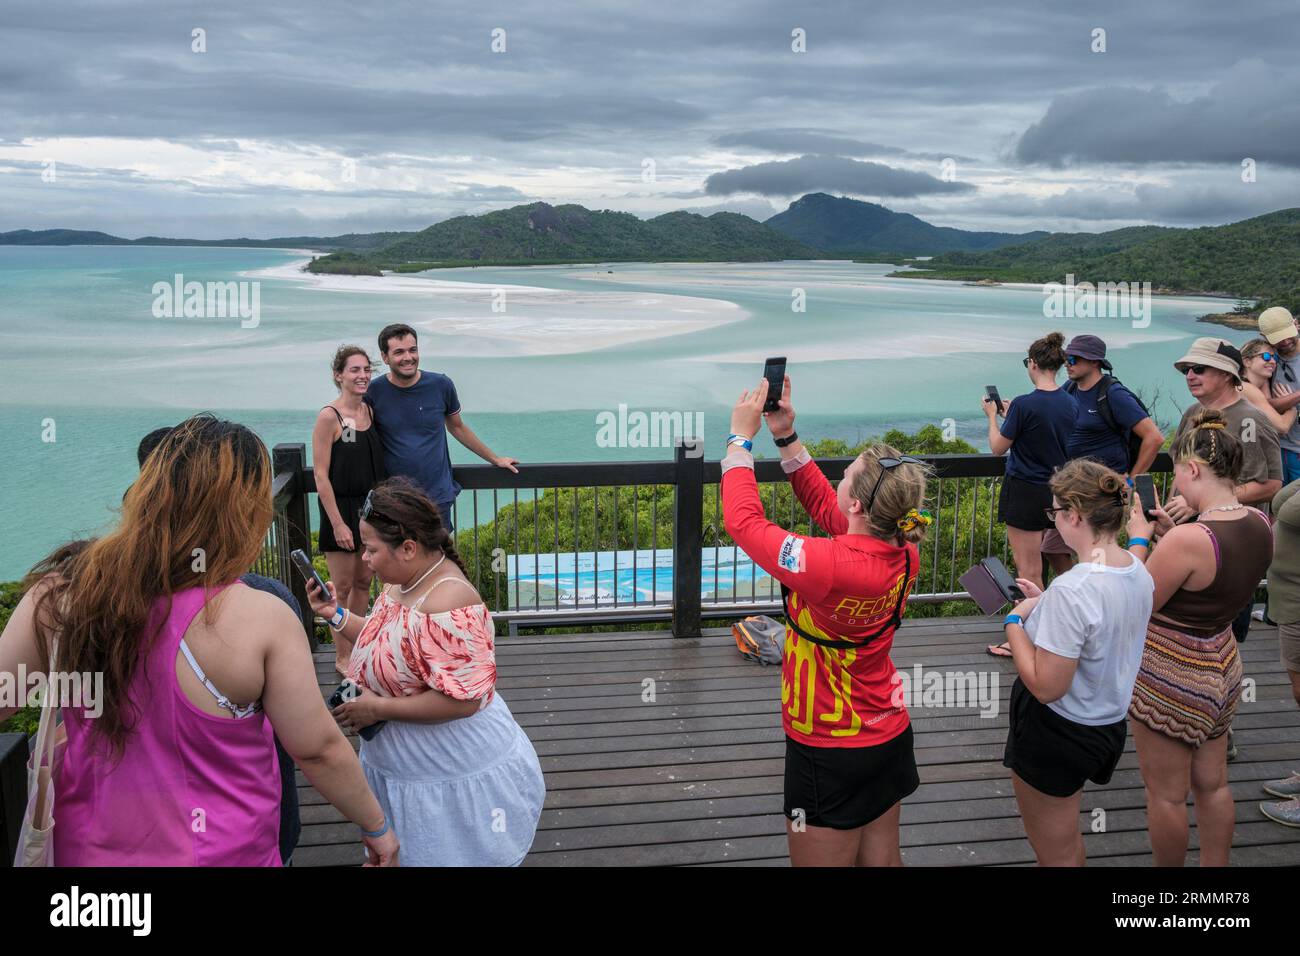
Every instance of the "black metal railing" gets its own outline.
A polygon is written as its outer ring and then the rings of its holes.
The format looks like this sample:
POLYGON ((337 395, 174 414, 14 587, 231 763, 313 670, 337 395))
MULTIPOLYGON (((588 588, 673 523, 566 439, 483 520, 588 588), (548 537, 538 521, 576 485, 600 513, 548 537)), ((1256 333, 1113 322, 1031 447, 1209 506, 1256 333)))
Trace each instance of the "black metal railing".
MULTIPOLYGON (((496 619, 533 626, 670 620, 676 636, 696 636, 704 619, 774 611, 780 607, 779 587, 738 549, 723 528, 719 461, 704 459, 697 444, 679 444, 671 461, 529 464, 517 474, 489 465, 459 466, 452 470, 463 490, 453 510, 458 552, 496 619)), ((938 603, 969 598, 956 581, 962 572, 984 555, 1009 553, 1004 527, 996 521, 996 504, 1006 458, 987 454, 920 456, 935 469, 926 500, 935 518, 921 550, 921 569, 911 603, 938 603)), ((304 608, 304 628, 314 633, 304 585, 287 560, 294 547, 311 552, 308 495, 316 491, 313 470, 305 464, 305 445, 276 445, 276 516, 259 570, 288 583, 304 608)), ((754 466, 768 518, 799 534, 824 535, 798 503, 777 459, 759 459, 754 466)), ((818 459, 818 464, 831 482, 838 482, 853 458, 818 459)), ((1172 463, 1163 452, 1152 468, 1165 485, 1172 463)))

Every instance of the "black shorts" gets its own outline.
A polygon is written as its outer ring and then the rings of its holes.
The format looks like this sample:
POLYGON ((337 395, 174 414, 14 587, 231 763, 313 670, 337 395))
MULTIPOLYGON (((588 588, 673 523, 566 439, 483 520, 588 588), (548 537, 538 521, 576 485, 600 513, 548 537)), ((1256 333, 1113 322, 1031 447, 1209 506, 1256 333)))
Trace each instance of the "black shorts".
POLYGON ((913 733, 910 723, 906 730, 891 740, 874 746, 852 747, 813 747, 787 738, 784 786, 784 811, 787 818, 803 820, 807 825, 843 829, 855 829, 876 820, 896 803, 916 790, 920 782, 913 749, 913 733))
POLYGON ((1011 691, 1009 711, 1009 732, 1005 748, 1003 764, 1040 792, 1057 797, 1068 797, 1079 791, 1089 779, 1100 786, 1108 783, 1123 752, 1127 731, 1126 720, 1101 726, 1084 725, 1067 719, 1036 699, 1028 690, 1021 679, 1017 678, 1011 691))
POLYGON ((1028 531, 1044 531, 1055 526, 1046 518, 1045 509, 1052 507, 1052 495, 1049 485, 1034 483, 1008 476, 1003 481, 998 503, 998 520, 1012 528, 1028 531))

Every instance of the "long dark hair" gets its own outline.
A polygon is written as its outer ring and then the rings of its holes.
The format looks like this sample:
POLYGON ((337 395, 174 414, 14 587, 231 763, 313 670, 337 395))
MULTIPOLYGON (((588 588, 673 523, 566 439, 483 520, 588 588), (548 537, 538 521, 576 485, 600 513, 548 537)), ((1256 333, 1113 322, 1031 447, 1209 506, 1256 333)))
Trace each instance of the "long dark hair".
POLYGON ((406 540, 411 540, 431 551, 441 551, 457 565, 468 579, 469 573, 456 548, 438 507, 413 481, 406 477, 400 476, 387 479, 376 485, 370 494, 372 513, 365 519, 374 529, 379 538, 391 547, 396 547, 406 540))

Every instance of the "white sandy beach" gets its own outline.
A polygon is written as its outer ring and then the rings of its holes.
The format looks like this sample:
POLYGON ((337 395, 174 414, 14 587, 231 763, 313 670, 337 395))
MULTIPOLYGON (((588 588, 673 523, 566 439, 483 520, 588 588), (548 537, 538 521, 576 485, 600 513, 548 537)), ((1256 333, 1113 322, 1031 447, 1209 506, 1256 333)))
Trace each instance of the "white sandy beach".
POLYGON ((293 281, 324 292, 376 294, 428 299, 431 307, 423 310, 416 300, 406 321, 426 336, 436 337, 438 355, 475 357, 485 354, 542 356, 585 353, 704 330, 748 318, 750 313, 733 302, 719 299, 639 291, 583 292, 519 284, 490 284, 391 274, 382 276, 318 275, 302 271, 307 259, 240 274, 251 279, 293 281), (428 310, 440 313, 427 318, 428 310), (492 308, 500 301, 500 312, 492 308))

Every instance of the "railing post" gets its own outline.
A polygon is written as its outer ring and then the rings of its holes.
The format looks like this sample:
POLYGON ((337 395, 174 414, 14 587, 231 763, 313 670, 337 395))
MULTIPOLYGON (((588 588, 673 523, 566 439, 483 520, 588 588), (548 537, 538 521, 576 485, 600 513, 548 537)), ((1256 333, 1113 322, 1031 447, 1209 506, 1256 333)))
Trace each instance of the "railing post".
MULTIPOLYGON (((282 443, 275 446, 273 452, 274 469, 276 473, 293 472, 294 480, 289 484, 290 496, 285 509, 286 527, 288 532, 287 553, 300 548, 311 558, 309 498, 305 489, 304 472, 306 465, 306 452, 304 443, 282 443)), ((308 602, 306 587, 301 575, 289 568, 282 568, 280 572, 288 577, 286 583, 299 603, 303 626, 312 651, 317 651, 313 612, 308 602)))
POLYGON ((29 755, 28 736, 21 733, 0 733, 0 867, 11 867, 16 851, 20 828, 27 804, 27 763, 29 755))
POLYGON ((675 477, 673 523, 673 591, 672 632, 675 637, 700 637, 701 618, 702 543, 704 466, 702 439, 681 440, 675 447, 675 477))

